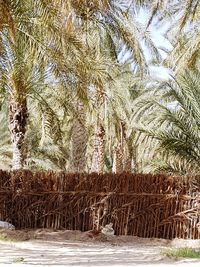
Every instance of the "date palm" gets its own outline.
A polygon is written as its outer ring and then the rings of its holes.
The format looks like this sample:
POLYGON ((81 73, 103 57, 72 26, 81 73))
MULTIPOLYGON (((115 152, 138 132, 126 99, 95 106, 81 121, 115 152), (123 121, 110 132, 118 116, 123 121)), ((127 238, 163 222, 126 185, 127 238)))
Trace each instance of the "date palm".
MULTIPOLYGON (((27 150, 25 139, 26 130, 28 115, 27 100, 27 96, 36 85, 40 85, 40 78, 39 71, 43 55, 43 50, 42 43, 45 31, 49 26, 49 15, 54 13, 52 6, 47 6, 47 1, 18 1, 6 0, 0 2, 0 10, 1 14, 0 25, 0 45, 1 49, 0 54, 0 67, 1 85, 9 95, 9 126, 11 137, 13 153, 12 166, 13 169, 19 169, 23 168, 25 163, 27 150)), ((52 23, 52 29, 54 29, 54 25, 52 23)))
MULTIPOLYGON (((113 61, 113 66, 118 64, 117 54, 117 50, 120 50, 123 45, 126 45, 130 52, 133 61, 140 70, 141 72, 145 72, 147 66, 143 50, 141 46, 142 40, 145 40, 149 48, 159 57, 159 56, 149 36, 129 13, 129 7, 134 8, 135 4, 133 2, 128 5, 124 2, 108 1, 102 1, 105 5, 101 4, 95 8, 89 5, 79 6, 78 10, 74 9, 82 19, 82 26, 86 36, 86 43, 93 48, 97 55, 100 52, 102 56, 106 57, 113 61), (120 42, 114 42, 115 38, 119 38, 120 42), (91 35, 94 43, 95 39, 95 45, 91 43, 91 35)), ((106 113, 103 111, 105 102, 105 87, 109 84, 104 78, 103 81, 95 85, 96 89, 96 106, 99 112, 98 116, 94 139, 94 151, 91 170, 93 171, 102 172, 104 164, 104 151, 106 135, 103 117, 100 115, 106 113), (100 161, 98 164, 98 157, 100 161)), ((110 79, 109 75, 107 79, 110 79)))
POLYGON ((137 104, 137 118, 141 117, 140 122, 142 122, 140 129, 143 136, 143 142, 146 139, 145 145, 154 149, 150 153, 149 163, 150 162, 154 163, 154 169, 149 165, 149 170, 157 170, 167 172, 183 174, 198 174, 200 171, 199 165, 200 159, 200 126, 199 122, 200 114, 200 89, 199 85, 200 77, 199 69, 192 72, 186 72, 175 80, 164 84, 154 91, 151 96, 149 95, 148 100, 143 96, 137 104))
POLYGON ((13 169, 19 169, 23 167, 24 162, 26 158, 26 146, 24 141, 26 130, 27 121, 28 115, 27 104, 27 100, 26 96, 31 87, 32 77, 33 72, 30 68, 30 62, 32 59, 31 54, 27 55, 27 50, 28 48, 25 42, 23 37, 18 35, 15 42, 13 43, 7 38, 3 37, 3 42, 5 42, 4 52, 1 55, 1 64, 0 68, 2 85, 9 94, 9 127, 11 135, 11 139, 13 148, 13 158, 12 165, 13 169), (31 60, 28 62, 25 60, 31 60))
MULTIPOLYGON (((104 142, 102 138, 104 129, 103 121, 100 114, 103 114, 105 99, 105 88, 110 82, 112 78, 108 70, 114 65, 118 69, 117 55, 115 50, 120 50, 125 43, 132 53, 133 62, 139 66, 141 71, 145 71, 146 65, 144 54, 139 41, 145 39, 149 47, 153 50, 153 45, 147 33, 140 29, 137 24, 130 15, 129 10, 144 1, 140 1, 130 2, 131 6, 125 1, 62 1, 56 0, 48 1, 42 0, 30 1, 12 1, 9 0, 0 2, 2 14, 0 22, 0 39, 1 47, 0 58, 2 84, 4 89, 8 92, 10 97, 9 104, 10 115, 9 116, 9 122, 13 148, 13 169, 18 169, 23 167, 27 156, 27 148, 25 139, 28 114, 27 101, 27 97, 30 93, 38 90, 37 86, 42 90, 46 90, 43 74, 44 69, 51 65, 53 74, 51 79, 59 80, 61 87, 69 91, 69 97, 74 107, 70 107, 74 114, 79 112, 81 107, 88 99, 89 88, 94 87, 97 93, 96 100, 101 99, 96 106, 100 107, 101 112, 97 115, 98 119, 97 132, 98 128, 102 130, 100 135, 102 147, 97 151, 103 151, 104 142), (95 49, 95 55, 93 51, 94 46, 89 44, 88 38, 96 30, 100 44, 102 40, 102 45, 95 49), (110 55, 106 58, 104 49, 109 49, 111 54, 115 54, 115 59, 110 55), (119 45, 113 50, 116 37, 120 39, 119 45)), ((86 136, 84 127, 85 115, 80 118, 75 116, 74 123, 78 128, 74 127, 72 136, 73 142, 73 149, 72 155, 76 155, 78 161, 82 166, 77 163, 75 169, 83 171, 85 163, 85 156, 86 136), (78 136, 75 134, 81 131, 85 133, 78 136), (81 143, 83 149, 78 149, 81 143), (77 156, 77 151, 82 152, 77 156)), ((101 156, 103 162, 105 156, 101 156)))
POLYGON ((173 48, 168 52, 168 56, 165 62, 167 66, 173 69, 175 73, 179 73, 187 68, 194 69, 197 65, 199 57, 199 51, 200 39, 198 27, 200 19, 200 4, 198 0, 182 0, 178 1, 168 0, 166 1, 162 0, 157 2, 153 7, 152 14, 152 18, 156 17, 161 24, 169 25, 166 34, 173 48))

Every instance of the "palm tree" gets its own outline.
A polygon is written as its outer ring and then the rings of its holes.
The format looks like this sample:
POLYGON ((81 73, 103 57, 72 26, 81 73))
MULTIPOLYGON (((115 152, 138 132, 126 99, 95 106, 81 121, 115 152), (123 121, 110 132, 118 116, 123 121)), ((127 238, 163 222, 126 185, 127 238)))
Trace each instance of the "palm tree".
POLYGON ((148 93, 144 95, 138 100, 135 118, 138 118, 141 123, 141 127, 137 127, 142 134, 143 141, 147 140, 145 144, 152 148, 152 143, 154 147, 147 158, 148 161, 153 163, 154 166, 148 166, 150 171, 155 170, 172 172, 182 174, 196 174, 200 171, 199 167, 200 157, 200 126, 199 122, 200 114, 200 89, 199 85, 200 77, 199 69, 191 72, 187 71, 175 80, 163 84, 153 91, 151 95, 148 93))
MULTIPOLYGON (((41 0, 31 1, 22 1, 16 5, 15 1, 0 1, 2 16, 0 22, 0 39, 2 46, 0 61, 2 82, 3 88, 10 94, 9 121, 13 150, 13 169, 18 169, 24 167, 28 152, 25 139, 28 114, 27 102, 31 93, 43 94, 42 90, 46 91, 47 87, 54 87, 56 94, 62 94, 65 89, 66 98, 59 97, 66 112, 73 116, 73 125, 71 133, 72 147, 71 155, 72 169, 78 171, 84 171, 86 163, 86 144, 88 136, 86 130, 86 110, 93 105, 90 96, 93 87, 95 91, 94 98, 96 102, 94 106, 98 108, 96 123, 96 141, 94 136, 94 156, 96 152, 99 162, 93 170, 102 173, 104 162, 105 133, 106 127, 104 114, 108 96, 107 92, 114 77, 110 70, 114 69, 113 73, 118 72, 117 52, 126 44, 132 55, 133 61, 139 67, 141 71, 145 71, 146 65, 144 53, 139 40, 145 39, 149 47, 153 50, 153 45, 148 35, 132 18, 129 11, 136 5, 146 1, 137 1, 131 6, 124 1, 119 2, 113 1, 74 1, 54 1, 41 0), (50 66, 50 81, 55 80, 53 86, 49 86, 44 76, 50 66), (96 45, 90 43, 89 39, 94 37, 95 32, 98 41, 96 45), (116 38, 120 40, 116 47, 116 38), (92 104, 88 104, 91 100, 92 104)), ((47 106, 41 109, 42 140, 39 144, 45 144, 44 139, 52 134, 50 144, 59 147, 58 151, 63 151, 62 155, 68 156, 65 150, 61 149, 65 143, 62 139, 68 139, 61 134, 58 141, 48 125, 53 125, 53 118, 50 114, 55 108, 47 106)), ((59 165, 61 169, 65 168, 66 161, 62 160, 59 165)), ((118 139, 120 140, 119 130, 117 130, 118 139)), ((62 115, 59 114, 59 126, 62 115)), ((119 122, 124 119, 118 116, 119 122)))
MULTIPOLYGON (((87 10, 87 5, 78 9, 79 15, 83 17, 83 26, 86 33, 86 41, 88 46, 92 46, 94 51, 96 51, 96 56, 99 53, 113 61, 113 66, 118 65, 117 51, 125 44, 132 55, 133 61, 140 69, 140 71, 145 72, 147 66, 143 50, 140 41, 145 40, 147 45, 154 51, 157 56, 156 50, 148 35, 143 31, 141 26, 131 17, 128 10, 131 6, 121 5, 113 1, 106 1, 110 4, 100 5, 103 8, 98 8, 98 7, 90 9, 90 6, 87 10), (120 38, 120 41, 118 45, 114 41, 116 37, 120 38), (91 42, 91 37, 92 35, 93 45, 91 42), (105 14, 105 8, 107 12, 105 14), (95 39, 95 46, 94 44, 95 39)), ((96 106, 99 110, 98 119, 96 120, 96 124, 94 136, 94 148, 91 171, 103 172, 104 160, 105 139, 106 135, 102 116, 99 113, 106 113, 103 111, 105 102, 105 88, 108 83, 105 79, 100 82, 96 82, 96 106)), ((119 155, 124 148, 117 149, 119 153, 115 153, 115 155, 119 155)), ((109 75, 107 79, 110 79, 109 75)))
POLYGON ((189 32, 185 33, 180 33, 179 36, 178 40, 172 40, 173 47, 174 47, 172 51, 169 54, 165 61, 168 67, 172 68, 173 69, 175 74, 179 73, 184 72, 185 69, 189 69, 192 70, 198 67, 198 63, 200 54, 199 52, 200 38, 199 31, 198 31, 195 26, 193 30, 192 28, 189 32))
POLYGON ((76 112, 74 115, 72 128, 71 141, 72 148, 71 149, 70 171, 75 172, 84 172, 86 169, 86 163, 87 165, 86 159, 87 139, 86 118, 86 113, 84 104, 79 100, 81 99, 76 98, 75 106, 76 112))
MULTIPOLYGON (((1 56, 1 75, 4 88, 9 92, 9 127, 11 135, 11 139, 13 148, 13 159, 12 163, 13 169, 19 169, 23 167, 26 156, 26 146, 24 141, 26 129, 28 115, 26 93, 30 89, 30 85, 31 77, 27 75, 29 75, 30 71, 29 66, 26 64, 24 56, 27 58, 25 55, 27 50, 27 47, 23 39, 18 36, 14 44, 12 43, 9 45, 10 40, 5 37, 3 41, 7 44, 6 45, 4 52, 1 56)), ((30 55, 29 59, 30 61, 31 57, 30 55)))
MULTIPOLYGON (((27 100, 27 96, 36 85, 36 84, 40 84, 40 79, 39 70, 42 64, 43 53, 42 40, 43 42, 45 30, 49 27, 49 16, 51 13, 53 19, 53 8, 49 6, 45 5, 45 1, 21 1, 19 2, 6 0, 0 2, 1 17, 0 24, 0 41, 1 45, 0 62, 0 66, 1 84, 5 91, 7 91, 9 95, 9 126, 11 137, 13 151, 12 168, 15 169, 20 169, 24 167, 25 162, 27 155, 27 149, 25 139, 26 130, 28 115, 27 100)), ((55 28, 53 24, 51 29, 55 28)))
POLYGON ((200 4, 198 0, 184 0, 176 1, 170 0, 166 1, 162 0, 157 2, 153 7, 151 13, 152 15, 149 21, 149 25, 156 16, 157 27, 161 24, 169 25, 166 34, 173 48, 168 52, 168 56, 165 62, 169 68, 173 69, 175 73, 179 73, 183 71, 187 68, 193 69, 197 66, 197 62, 199 58, 199 51, 200 37, 198 27, 199 23, 200 11, 200 4))
MULTIPOLYGON (((127 1, 120 1, 120 2, 104 0, 100 1, 76 1, 56 1, 57 7, 61 12, 66 23, 66 27, 63 28, 63 33, 67 27, 67 32, 71 31, 70 40, 74 37, 74 32, 78 32, 82 40, 76 39, 76 47, 81 44, 81 54, 80 51, 80 45, 75 54, 67 44, 70 39, 65 39, 66 35, 63 35, 63 43, 67 45, 62 55, 68 62, 67 68, 61 66, 62 74, 58 75, 60 80, 69 76, 70 73, 74 78, 73 85, 70 86, 72 90, 73 116, 73 124, 71 134, 71 160, 70 169, 75 171, 81 171, 85 170, 86 156, 86 144, 88 136, 86 129, 86 122, 84 114, 90 105, 90 92, 91 88, 96 92, 95 96, 96 102, 94 106, 99 111, 96 115, 93 143, 94 145, 93 150, 92 171, 103 172, 105 150, 107 135, 104 116, 105 112, 106 99, 108 96, 106 87, 110 86, 110 81, 114 79, 110 73, 111 68, 115 69, 119 68, 117 55, 117 51, 122 51, 126 44, 126 50, 129 50, 136 68, 135 69, 139 68, 141 72, 145 72, 147 65, 141 43, 144 39, 148 47, 158 56, 148 33, 144 29, 131 15, 134 8, 146 3, 143 1, 138 1, 127 3, 127 1), (119 39, 118 44, 115 39, 119 39), (96 163, 99 158, 100 162, 96 163)), ((119 118, 119 125, 124 118, 119 118)), ((117 131, 118 139, 120 139, 119 131, 117 131)), ((121 128, 117 125, 116 129, 121 128)))

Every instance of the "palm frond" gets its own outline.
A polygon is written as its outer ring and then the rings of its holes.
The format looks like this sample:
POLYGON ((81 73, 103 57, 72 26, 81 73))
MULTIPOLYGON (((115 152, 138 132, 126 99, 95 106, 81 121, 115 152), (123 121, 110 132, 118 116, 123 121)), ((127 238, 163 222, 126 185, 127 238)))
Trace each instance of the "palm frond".
MULTIPOLYGON (((195 72, 185 72, 184 75, 178 77, 177 80, 166 84, 165 85, 167 91, 161 91, 161 98, 155 95, 153 99, 149 99, 145 101, 142 99, 137 101, 142 103, 138 106, 143 105, 143 111, 135 112, 136 118, 142 114, 142 117, 137 119, 142 123, 141 127, 137 127, 142 135, 144 141, 146 138, 145 145, 151 149, 151 142, 155 143, 155 148, 153 154, 150 155, 150 151, 147 153, 153 158, 159 155, 163 160, 163 166, 169 166, 169 163, 175 162, 180 168, 180 173, 184 172, 186 173, 192 171, 191 166, 197 171, 199 172, 200 148, 200 126, 199 122, 200 108, 199 104, 200 102, 200 89, 199 85, 200 75, 198 70, 195 72), (189 165, 188 170, 184 169, 189 165)), ((162 167, 158 160, 160 171, 162 167)))

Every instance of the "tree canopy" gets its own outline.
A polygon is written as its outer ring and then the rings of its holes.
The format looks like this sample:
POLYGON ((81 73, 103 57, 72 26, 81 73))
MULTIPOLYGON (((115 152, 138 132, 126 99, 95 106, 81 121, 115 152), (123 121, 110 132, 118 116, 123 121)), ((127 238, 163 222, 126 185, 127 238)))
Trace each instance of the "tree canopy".
POLYGON ((74 1, 56 0, 1 0, 0 5, 0 112, 1 130, 0 167, 4 169, 59 170, 74 172, 160 172, 178 174, 197 174, 199 170, 199 116, 200 112, 199 61, 199 25, 200 5, 198 0, 122 1, 105 0, 99 1, 78 0, 74 1), (161 67, 166 69, 170 74, 167 79, 157 79, 151 71, 153 65, 162 76, 161 67), (169 50, 164 43, 160 43, 155 37, 160 28, 165 28, 162 34, 171 45, 169 50))

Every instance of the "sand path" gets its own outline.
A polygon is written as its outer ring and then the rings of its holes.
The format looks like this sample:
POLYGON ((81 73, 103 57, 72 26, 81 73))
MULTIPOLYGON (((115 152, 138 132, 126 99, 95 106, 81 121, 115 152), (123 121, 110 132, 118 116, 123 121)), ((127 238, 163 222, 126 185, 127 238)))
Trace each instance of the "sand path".
POLYGON ((162 266, 186 266, 190 263, 191 267, 196 266, 200 267, 200 261, 188 260, 174 261, 160 255, 160 251, 165 248, 165 246, 151 245, 147 244, 139 245, 135 244, 129 245, 123 245, 97 244, 78 242, 33 241, 29 241, 25 242, 18 242, 16 243, 0 242, 0 267, 4 264, 15 264, 25 266, 92 266, 146 266, 144 265, 161 267, 162 266), (24 264, 14 263, 22 257, 23 263, 24 264))
POLYGON ((92 267, 105 266, 138 266, 173 267, 177 266, 178 267, 200 267, 200 260, 193 260, 183 259, 176 261, 161 255, 161 251, 172 246, 180 247, 181 246, 200 247, 200 240, 194 241, 177 240, 172 242, 170 241, 155 239, 147 239, 132 237, 127 237, 115 238, 111 241, 107 242, 93 242, 74 240, 63 240, 58 237, 56 241, 55 235, 49 235, 40 239, 16 242, 0 241, 0 267, 8 266, 10 264, 20 267, 31 266, 53 266, 57 267, 66 266, 92 267), (21 257, 21 262, 16 263, 16 261, 20 261, 21 257))

